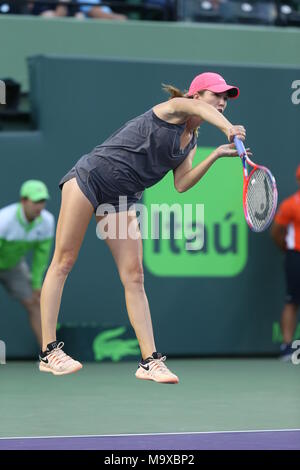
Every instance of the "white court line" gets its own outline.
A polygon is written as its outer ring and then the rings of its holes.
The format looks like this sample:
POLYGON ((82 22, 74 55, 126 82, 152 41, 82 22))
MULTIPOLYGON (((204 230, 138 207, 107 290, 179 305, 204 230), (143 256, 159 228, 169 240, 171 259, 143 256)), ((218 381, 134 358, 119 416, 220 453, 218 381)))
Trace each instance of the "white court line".
POLYGON ((34 436, 4 437, 0 437, 0 440, 27 439, 47 439, 70 438, 86 438, 109 437, 120 437, 143 436, 156 436, 189 435, 193 435, 197 434, 201 435, 206 434, 220 434, 243 433, 255 433, 278 432, 283 432, 300 431, 300 428, 296 428, 292 429, 279 429, 257 430, 248 430, 212 431, 190 432, 185 432, 163 433, 151 433, 129 434, 125 434, 91 435, 78 435, 56 436, 34 436))

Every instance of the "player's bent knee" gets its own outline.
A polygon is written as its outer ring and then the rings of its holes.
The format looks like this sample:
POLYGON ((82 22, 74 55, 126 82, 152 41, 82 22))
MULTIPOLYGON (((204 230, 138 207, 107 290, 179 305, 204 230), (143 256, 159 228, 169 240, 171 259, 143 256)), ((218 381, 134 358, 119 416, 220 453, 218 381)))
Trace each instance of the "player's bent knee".
POLYGON ((124 287, 128 287, 130 284, 131 286, 134 284, 136 288, 143 288, 144 282, 144 274, 142 265, 138 264, 136 264, 120 271, 120 276, 122 283, 124 287))
POLYGON ((58 276, 60 276, 64 277, 68 275, 72 269, 75 263, 77 258, 77 254, 71 251, 58 255, 60 256, 55 256, 52 263, 53 267, 56 271, 58 276))

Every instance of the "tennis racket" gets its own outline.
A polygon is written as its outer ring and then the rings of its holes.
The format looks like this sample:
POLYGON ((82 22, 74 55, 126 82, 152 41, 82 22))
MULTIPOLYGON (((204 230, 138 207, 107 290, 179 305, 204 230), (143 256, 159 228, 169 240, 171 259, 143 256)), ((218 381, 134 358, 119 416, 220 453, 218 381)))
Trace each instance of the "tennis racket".
POLYGON ((246 221, 249 227, 255 232, 261 232, 267 229, 272 221, 276 210, 278 194, 275 179, 271 172, 266 167, 253 163, 248 156, 246 150, 242 141, 236 137, 234 137, 234 142, 238 153, 242 161, 243 167, 244 182, 243 187, 243 207, 246 221), (249 174, 248 167, 252 167, 252 168, 249 174))

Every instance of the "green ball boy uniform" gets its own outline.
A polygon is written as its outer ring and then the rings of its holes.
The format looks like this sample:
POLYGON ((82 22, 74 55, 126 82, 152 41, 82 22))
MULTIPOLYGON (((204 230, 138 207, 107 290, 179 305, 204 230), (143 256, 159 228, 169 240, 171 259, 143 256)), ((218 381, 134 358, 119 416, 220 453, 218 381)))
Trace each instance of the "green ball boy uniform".
MULTIPOLYGON (((10 294, 19 300, 24 300, 30 298, 33 290, 40 289, 42 285, 44 274, 48 265, 51 248, 54 236, 55 221, 53 215, 48 211, 43 209, 38 217, 31 222, 27 221, 21 203, 15 203, 5 207, 0 210, 0 282, 10 294), (29 268, 24 258, 31 250, 33 254, 31 270, 29 268)), ((48 194, 36 193, 36 200, 48 198, 48 194)), ((28 197, 22 193, 21 187, 21 197, 28 197)), ((34 196, 30 197, 34 201, 34 196)))

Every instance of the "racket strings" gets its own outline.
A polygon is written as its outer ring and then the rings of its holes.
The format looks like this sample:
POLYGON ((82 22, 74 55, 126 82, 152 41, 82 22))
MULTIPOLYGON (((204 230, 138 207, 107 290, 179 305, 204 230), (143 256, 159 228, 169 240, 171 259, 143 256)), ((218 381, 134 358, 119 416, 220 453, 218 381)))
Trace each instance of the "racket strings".
POLYGON ((257 231, 261 231, 265 229, 272 220, 276 206, 276 197, 274 185, 270 176, 265 170, 259 168, 253 172, 249 179, 246 197, 246 205, 249 218, 254 230, 257 231))

